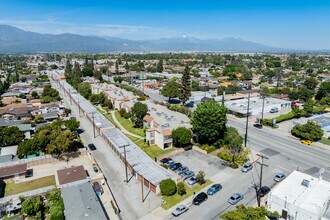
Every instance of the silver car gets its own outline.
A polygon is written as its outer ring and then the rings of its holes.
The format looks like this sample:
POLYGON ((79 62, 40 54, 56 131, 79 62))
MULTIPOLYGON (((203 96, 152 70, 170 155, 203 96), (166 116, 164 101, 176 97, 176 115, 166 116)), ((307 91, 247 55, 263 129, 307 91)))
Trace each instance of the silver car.
POLYGON ((180 175, 183 179, 184 180, 189 178, 195 175, 193 171, 185 171, 185 172, 180 174, 180 175))
POLYGON ((278 173, 274 176, 273 180, 277 182, 281 182, 284 178, 285 180, 286 175, 283 173, 278 173))
POLYGON ((180 174, 184 172, 189 171, 188 167, 184 166, 181 167, 174 171, 178 174, 180 174))
POLYGON ((228 203, 232 204, 233 205, 237 204, 240 200, 242 200, 244 196, 242 195, 244 194, 239 193, 235 193, 228 199, 228 203))
POLYGON ((247 172, 253 168, 253 167, 252 163, 248 162, 247 162, 242 166, 241 171, 243 172, 247 172))
POLYGON ((198 180, 196 176, 194 176, 190 177, 186 182, 188 183, 186 184, 193 185, 196 183, 197 183, 198 180))
POLYGON ((176 207, 174 211, 173 209, 172 215, 176 217, 182 214, 188 210, 189 210, 188 206, 186 205, 180 205, 176 207))

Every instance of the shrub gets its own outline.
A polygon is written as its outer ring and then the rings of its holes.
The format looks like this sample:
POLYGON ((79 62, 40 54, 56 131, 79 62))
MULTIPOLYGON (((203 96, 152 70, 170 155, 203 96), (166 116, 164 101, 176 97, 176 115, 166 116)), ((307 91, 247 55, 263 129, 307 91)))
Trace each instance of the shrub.
POLYGON ((125 114, 124 112, 124 117, 125 119, 129 119, 131 116, 132 115, 128 112, 126 112, 125 114))
POLYGON ((165 179, 160 182, 160 186, 161 194, 166 196, 170 196, 175 194, 177 189, 176 186, 175 182, 171 179, 165 179))
POLYGON ((183 114, 187 115, 189 117, 191 116, 191 112, 187 107, 179 105, 171 104, 172 105, 168 105, 168 108, 171 110, 176 111, 183 114))
POLYGON ((180 196, 182 196, 186 194, 186 189, 183 182, 181 182, 177 184, 177 191, 180 196))
POLYGON ((119 110, 119 114, 121 117, 125 117, 124 116, 126 112, 126 110, 122 108, 119 110))
POLYGON ((160 165, 166 169, 168 169, 168 165, 164 164, 162 164, 160 165))
POLYGON ((144 101, 148 98, 145 96, 141 96, 136 100, 140 101, 144 101))
POLYGON ((198 171, 198 175, 197 173, 196 177, 198 180, 198 181, 201 185, 205 183, 205 172, 203 171, 198 171))
POLYGON ((203 144, 201 148, 206 151, 207 151, 208 154, 216 150, 217 148, 216 147, 212 145, 204 144, 204 146, 203 144))

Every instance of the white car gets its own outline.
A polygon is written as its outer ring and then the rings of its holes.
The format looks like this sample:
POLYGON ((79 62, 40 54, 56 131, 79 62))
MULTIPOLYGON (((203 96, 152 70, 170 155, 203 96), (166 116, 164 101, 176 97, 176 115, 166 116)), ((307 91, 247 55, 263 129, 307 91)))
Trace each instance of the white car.
POLYGON ((189 210, 188 206, 183 204, 184 205, 180 205, 175 208, 175 210, 173 210, 172 215, 176 217, 182 214, 188 210, 189 210))
POLYGON ((246 173, 247 172, 253 168, 253 167, 252 163, 248 162, 247 162, 242 166, 241 171, 246 173))

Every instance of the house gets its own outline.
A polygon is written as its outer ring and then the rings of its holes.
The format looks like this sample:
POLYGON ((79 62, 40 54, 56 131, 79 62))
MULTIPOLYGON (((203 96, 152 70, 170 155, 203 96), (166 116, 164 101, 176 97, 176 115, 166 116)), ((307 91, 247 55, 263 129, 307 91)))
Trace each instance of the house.
POLYGON ((22 93, 18 91, 14 91, 12 92, 7 92, 2 94, 1 96, 2 98, 9 97, 13 97, 18 98, 21 94, 22 93))
POLYGON ((89 182, 84 182, 86 183, 82 183, 66 187, 61 188, 61 194, 63 199, 64 205, 64 213, 65 219, 76 220, 87 219, 104 220, 109 219, 107 215, 104 210, 100 201, 89 182))
POLYGON ((34 109, 36 108, 32 106, 12 108, 8 107, 11 105, 8 105, 8 106, 0 108, 0 117, 10 119, 14 119, 19 118, 22 120, 28 119, 32 117, 32 111, 36 110, 34 109))
POLYGON ((21 102, 21 99, 16 97, 3 97, 2 100, 1 100, 4 105, 7 105, 12 104, 17 102, 21 102))
POLYGON ((27 168, 27 164, 26 163, 24 164, 19 164, 11 166, 1 167, 0 168, 0 179, 7 183, 12 182, 16 182, 25 178, 25 176, 27 168))
POLYGON ((323 219, 329 219, 324 215, 330 215, 329 210, 327 211, 329 205, 330 193, 329 189, 330 183, 324 180, 322 180, 322 176, 316 177, 297 171, 293 171, 290 175, 275 187, 268 196, 267 203, 267 209, 273 212, 276 211, 281 214, 283 219, 296 220, 316 220, 323 219))
POLYGON ((48 121, 52 121, 59 118, 59 116, 57 112, 50 112, 46 113, 42 114, 42 115, 44 119, 44 120, 48 121))
POLYGON ((85 170, 83 166, 81 165, 79 166, 78 166, 62 169, 57 171, 58 184, 63 187, 64 186, 66 186, 83 182, 86 182, 87 180, 87 175, 85 170))

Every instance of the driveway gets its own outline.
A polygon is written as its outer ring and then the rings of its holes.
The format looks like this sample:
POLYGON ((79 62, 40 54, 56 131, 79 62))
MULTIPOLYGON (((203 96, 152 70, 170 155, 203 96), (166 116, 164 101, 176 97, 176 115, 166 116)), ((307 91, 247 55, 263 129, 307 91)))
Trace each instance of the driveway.
POLYGON ((226 167, 221 164, 221 160, 218 157, 210 155, 206 155, 197 151, 193 150, 189 150, 177 154, 171 157, 171 158, 177 162, 179 162, 184 166, 186 166, 196 174, 201 170, 205 172, 205 178, 210 178, 226 168, 226 167))

